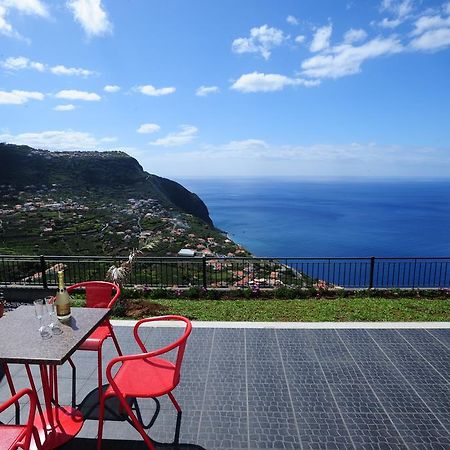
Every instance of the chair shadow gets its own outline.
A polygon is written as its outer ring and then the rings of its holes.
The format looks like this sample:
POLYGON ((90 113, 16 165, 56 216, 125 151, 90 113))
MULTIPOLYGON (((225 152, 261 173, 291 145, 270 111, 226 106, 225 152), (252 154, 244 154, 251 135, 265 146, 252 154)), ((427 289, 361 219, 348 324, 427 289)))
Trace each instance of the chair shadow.
MULTIPOLYGON (((85 420, 98 420, 99 413, 98 388, 95 388, 87 394, 77 408, 82 413, 85 420)), ((178 414, 176 422, 175 438, 173 443, 161 443, 152 439, 156 449, 179 450, 207 450, 197 444, 180 443, 175 443, 180 433, 181 423, 181 414, 178 414)), ((104 418, 108 421, 127 421, 132 427, 133 425, 128 416, 120 411, 120 405, 119 400, 115 397, 109 397, 105 402, 105 411, 104 418)), ((148 448, 144 442, 123 440, 103 439, 103 450, 109 450, 124 449, 143 450, 148 448)), ((155 411, 151 419, 148 424, 144 424, 138 402, 135 398, 129 398, 128 402, 142 426, 146 430, 150 430, 159 415, 160 409, 160 401, 156 398, 151 399, 155 402, 155 411)), ((82 438, 76 438, 62 447, 66 450, 83 448, 84 449, 96 449, 96 439, 82 438)), ((103 385, 103 392, 107 389, 109 385, 103 385)))
MULTIPOLYGON (((102 450, 148 450, 148 448, 143 442, 127 440, 115 440, 103 439, 102 444, 102 450)), ((68 450, 77 450, 81 449, 86 450, 96 450, 97 443, 96 439, 76 438, 74 440, 64 445, 61 449, 68 450)), ((156 450, 206 450, 205 448, 194 444, 164 444, 153 441, 156 450)))

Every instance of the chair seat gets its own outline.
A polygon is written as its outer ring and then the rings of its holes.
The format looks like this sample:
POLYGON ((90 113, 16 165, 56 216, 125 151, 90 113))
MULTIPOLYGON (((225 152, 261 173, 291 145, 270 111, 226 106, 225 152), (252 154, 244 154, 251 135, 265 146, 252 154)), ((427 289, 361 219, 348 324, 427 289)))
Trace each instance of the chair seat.
POLYGON ((78 349, 83 350, 98 351, 102 345, 103 341, 107 338, 111 336, 109 328, 107 324, 103 323, 93 331, 93 332, 82 344, 78 349))
POLYGON ((11 448, 15 443, 21 439, 23 435, 26 430, 26 426, 14 425, 0 425, 0 449, 5 450, 11 448))
MULTIPOLYGON (((124 361, 118 372, 114 377, 114 381, 117 385, 122 395, 133 397, 155 397, 167 394, 175 388, 179 380, 174 380, 175 370, 174 364, 167 360, 155 357, 153 358, 130 360, 124 361)), ((105 394, 109 395, 115 395, 113 390, 110 386, 105 394)))

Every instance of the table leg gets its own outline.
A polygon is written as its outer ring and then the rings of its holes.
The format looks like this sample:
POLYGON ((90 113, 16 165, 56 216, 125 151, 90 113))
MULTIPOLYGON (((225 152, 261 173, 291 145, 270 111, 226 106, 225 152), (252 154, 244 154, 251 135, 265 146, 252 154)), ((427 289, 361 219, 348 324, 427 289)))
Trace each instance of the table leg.
MULTIPOLYGON (((42 364, 39 367, 43 391, 45 409, 44 411, 38 401, 38 407, 39 415, 35 418, 35 423, 42 445, 43 450, 48 450, 56 448, 71 440, 80 430, 83 424, 83 416, 79 411, 69 406, 60 406, 59 403, 57 365, 46 365, 42 364)), ((35 385, 31 371, 28 365, 26 365, 28 375, 32 388, 36 391, 35 385)))

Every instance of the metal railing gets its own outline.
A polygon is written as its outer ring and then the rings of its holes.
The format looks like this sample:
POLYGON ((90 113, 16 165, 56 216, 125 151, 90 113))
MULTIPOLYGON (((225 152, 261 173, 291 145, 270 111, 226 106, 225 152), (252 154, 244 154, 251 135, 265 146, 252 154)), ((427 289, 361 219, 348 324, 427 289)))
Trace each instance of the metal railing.
MULTIPOLYGON (((183 287, 194 286, 206 288, 230 288, 256 286, 269 288, 282 286, 297 287, 326 287, 339 286, 345 288, 450 288, 450 257, 388 257, 348 258, 344 257, 302 258, 260 258, 196 257, 192 258, 164 257, 138 257, 126 285, 144 285, 150 287, 183 287)), ((57 285, 57 271, 64 268, 67 285, 84 280, 103 280, 109 267, 120 264, 126 258, 118 258, 95 256, 44 256, 0 255, 0 285, 15 285, 53 287, 57 285)))

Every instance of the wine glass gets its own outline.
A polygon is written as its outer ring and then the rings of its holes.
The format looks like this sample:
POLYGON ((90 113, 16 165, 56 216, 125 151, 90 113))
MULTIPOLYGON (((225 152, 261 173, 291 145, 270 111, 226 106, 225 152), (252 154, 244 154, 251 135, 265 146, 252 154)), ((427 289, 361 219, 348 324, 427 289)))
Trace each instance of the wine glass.
POLYGON ((40 334, 43 339, 48 339, 52 337, 49 327, 43 324, 44 303, 44 299, 39 299, 32 302, 34 303, 35 313, 36 317, 39 321, 40 326, 39 329, 40 334))
POLYGON ((47 296, 49 297, 45 297, 44 301, 47 309, 48 314, 50 317, 50 322, 49 327, 54 335, 59 335, 63 333, 63 331, 59 325, 57 318, 55 321, 55 298, 51 296, 47 296))

